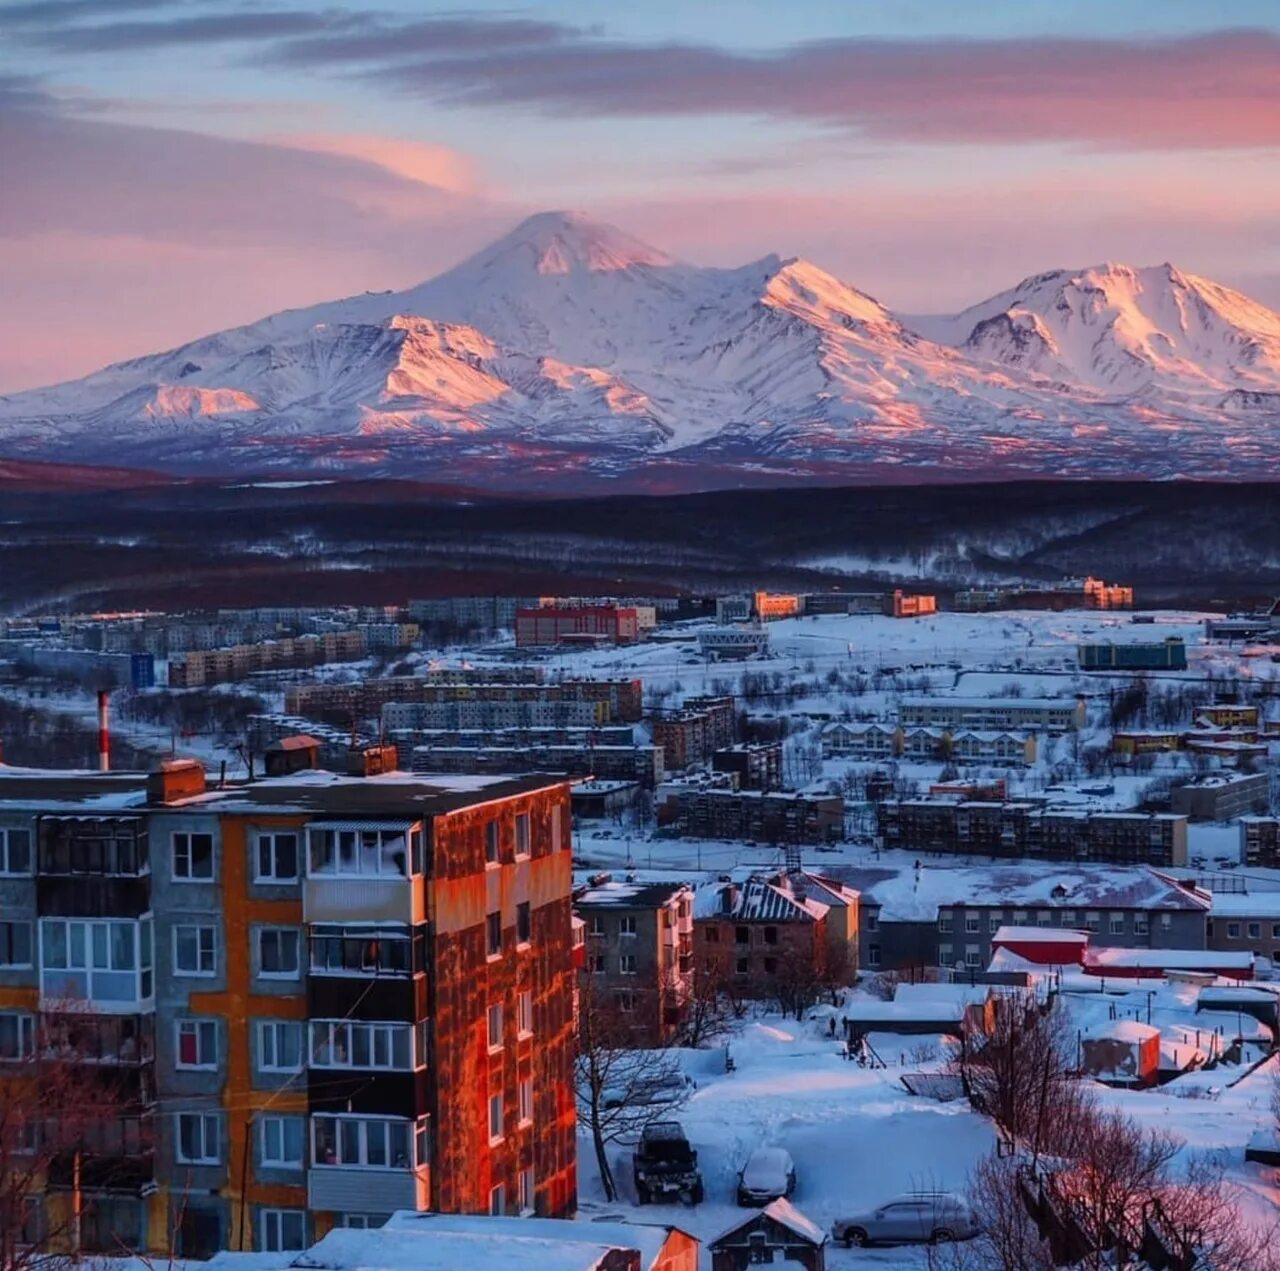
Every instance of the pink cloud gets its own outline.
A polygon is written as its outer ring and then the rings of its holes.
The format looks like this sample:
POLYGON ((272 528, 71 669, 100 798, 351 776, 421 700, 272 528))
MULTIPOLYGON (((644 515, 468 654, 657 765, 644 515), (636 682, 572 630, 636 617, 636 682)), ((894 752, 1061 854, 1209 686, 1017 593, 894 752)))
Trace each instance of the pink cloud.
POLYGON ((474 160, 458 151, 443 145, 363 134, 333 133, 298 133, 269 139, 279 144, 302 150, 353 158, 376 165, 397 176, 419 184, 457 194, 474 194, 479 192, 482 184, 474 160))

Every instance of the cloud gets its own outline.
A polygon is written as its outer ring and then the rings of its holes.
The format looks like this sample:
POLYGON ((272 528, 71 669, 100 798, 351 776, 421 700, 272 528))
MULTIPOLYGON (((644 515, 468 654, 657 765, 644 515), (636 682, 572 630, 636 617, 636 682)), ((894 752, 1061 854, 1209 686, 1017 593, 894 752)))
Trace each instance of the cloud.
POLYGON ((46 25, 40 31, 26 34, 27 41, 49 50, 64 53, 94 53, 144 50, 174 46, 264 41, 325 31, 340 33, 361 26, 367 20, 360 14, 312 13, 295 10, 244 10, 232 12, 173 17, 159 21, 129 21, 82 26, 73 24, 46 25))
MULTIPOLYGON (((403 287, 431 276, 507 228, 518 213, 469 190, 461 178, 454 190, 429 183, 428 146, 393 155, 412 175, 376 158, 288 145, 229 140, 183 130, 142 127, 66 112, 29 82, 0 80, 0 164, 6 192, 0 202, 0 391, 68 378, 112 360, 148 352, 284 308, 372 288, 403 287)), ((439 151, 435 172, 449 174, 449 151, 439 151)), ((451 164, 459 179, 467 166, 460 156, 451 164)))
POLYGON ((122 11, 135 11, 157 9, 169 4, 172 0, 30 0, 22 3, 8 3, 0 7, 0 27, 16 27, 28 25, 46 26, 52 22, 73 22, 88 17, 113 16, 122 11))
POLYGON ((454 193, 471 194, 478 192, 481 184, 475 165, 469 157, 447 146, 361 134, 304 133, 283 135, 272 139, 280 144, 301 150, 350 157, 376 165, 406 180, 454 193))

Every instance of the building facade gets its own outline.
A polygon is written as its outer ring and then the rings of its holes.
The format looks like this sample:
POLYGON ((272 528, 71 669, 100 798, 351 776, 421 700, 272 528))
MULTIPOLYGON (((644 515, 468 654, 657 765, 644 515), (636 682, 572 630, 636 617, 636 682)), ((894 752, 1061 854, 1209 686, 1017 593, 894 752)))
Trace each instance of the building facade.
MULTIPOLYGON (((149 778, 0 772, 0 815, 5 843, 28 843, 13 879, 4 879, 6 962, 0 968, 0 1019, 32 1039, 87 1019, 101 1038, 92 1062, 137 1067, 139 1097, 104 1149, 86 1155, 81 1189, 86 1213, 109 1213, 110 1243, 95 1251, 138 1250, 198 1258, 219 1249, 300 1249, 334 1225, 378 1222, 396 1208, 571 1215, 576 1201, 568 784, 546 776, 452 785, 398 774, 363 779, 313 772, 210 790, 198 764, 177 762, 149 778), (129 1185, 95 1193, 94 1171, 129 1185)), ((71 1203, 66 1179, 54 1176, 36 1204, 54 1209, 71 1203)))

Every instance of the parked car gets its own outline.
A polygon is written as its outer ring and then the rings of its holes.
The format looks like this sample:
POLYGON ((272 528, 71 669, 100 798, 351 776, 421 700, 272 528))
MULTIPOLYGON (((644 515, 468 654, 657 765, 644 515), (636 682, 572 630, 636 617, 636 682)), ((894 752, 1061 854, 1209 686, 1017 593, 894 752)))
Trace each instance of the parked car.
POLYGON ((946 1192, 914 1192, 897 1196, 878 1207, 837 1219, 832 1226, 833 1240, 846 1246, 860 1246, 875 1242, 902 1243, 939 1243, 968 1239, 978 1234, 980 1227, 974 1211, 962 1197, 946 1192))
POLYGON ((651 1123, 643 1129, 640 1141, 633 1158, 634 1178, 638 1204, 644 1205, 652 1200, 680 1199, 695 1205, 703 1201, 703 1182, 697 1167, 697 1153, 690 1145, 679 1122, 661 1121, 651 1123))
POLYGON ((796 1173, 793 1160, 787 1150, 776 1147, 762 1147, 753 1151, 739 1174, 737 1193, 737 1204, 747 1206, 763 1206, 783 1196, 791 1197, 796 1185, 796 1173))
POLYGON ((602 1092, 602 1106, 607 1109, 615 1109, 627 1104, 644 1105, 681 1104, 688 1098, 693 1082, 681 1072, 654 1075, 652 1080, 640 1082, 621 1088, 605 1088, 602 1092))

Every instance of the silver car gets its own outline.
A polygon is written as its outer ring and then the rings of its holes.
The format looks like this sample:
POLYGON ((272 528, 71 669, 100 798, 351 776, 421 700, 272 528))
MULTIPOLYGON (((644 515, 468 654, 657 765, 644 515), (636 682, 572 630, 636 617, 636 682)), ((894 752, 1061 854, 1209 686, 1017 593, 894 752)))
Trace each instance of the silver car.
POLYGON ((914 1192, 897 1196, 878 1207, 837 1219, 832 1226, 833 1239, 844 1246, 863 1245, 875 1242, 896 1243, 940 1243, 973 1238, 980 1229, 976 1214, 962 1197, 946 1192, 914 1192))

